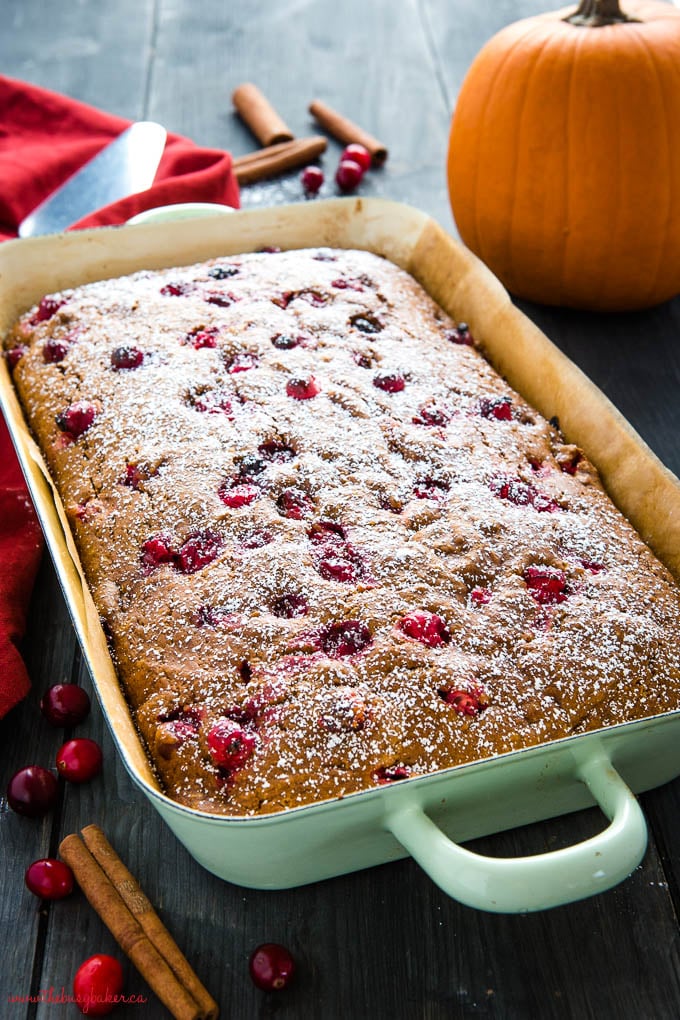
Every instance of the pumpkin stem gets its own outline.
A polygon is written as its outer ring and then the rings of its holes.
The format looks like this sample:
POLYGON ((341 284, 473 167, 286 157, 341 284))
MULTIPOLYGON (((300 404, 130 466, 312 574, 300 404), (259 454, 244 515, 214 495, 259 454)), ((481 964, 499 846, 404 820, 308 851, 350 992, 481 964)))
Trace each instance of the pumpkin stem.
POLYGON ((563 20, 575 26, 595 28, 609 25, 634 22, 639 20, 626 15, 619 6, 619 0, 580 0, 578 9, 572 14, 563 20))

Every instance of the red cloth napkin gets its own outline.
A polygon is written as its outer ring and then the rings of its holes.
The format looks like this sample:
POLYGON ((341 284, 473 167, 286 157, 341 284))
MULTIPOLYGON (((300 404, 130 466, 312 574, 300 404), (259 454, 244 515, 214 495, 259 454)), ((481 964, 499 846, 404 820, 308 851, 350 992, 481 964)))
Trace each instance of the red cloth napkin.
MULTIPOLYGON (((0 75, 0 241, 15 238, 19 222, 41 201, 131 123, 65 96, 0 75)), ((40 531, 4 421, 0 420, 0 718, 28 693, 29 680, 17 646, 23 635, 28 604, 42 549, 40 531)), ((239 191, 228 152, 200 147, 182 136, 170 134, 153 186, 149 190, 116 202, 81 220, 76 227, 120 224, 136 213, 160 205, 191 201, 211 201, 239 207, 239 191)))

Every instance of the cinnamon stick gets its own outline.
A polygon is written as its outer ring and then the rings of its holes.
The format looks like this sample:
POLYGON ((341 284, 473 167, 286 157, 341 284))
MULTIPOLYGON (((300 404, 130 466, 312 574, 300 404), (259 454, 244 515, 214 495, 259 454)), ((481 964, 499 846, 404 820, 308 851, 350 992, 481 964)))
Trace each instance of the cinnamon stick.
POLYGON ((217 1017, 218 1005, 200 981, 132 874, 110 844, 102 830, 97 825, 90 825, 81 830, 82 838, 89 851, 113 884, 130 911, 138 921, 151 942, 158 950, 193 998, 202 1009, 207 1020, 217 1017))
POLYGON ((316 135, 266 147, 234 159, 233 166, 236 177, 240 184, 249 184, 305 165, 317 159, 327 149, 327 140, 322 136, 316 135))
POLYGON ((258 87, 251 83, 244 83, 236 88, 232 95, 232 101, 239 114, 262 145, 266 146, 286 141, 292 140, 294 135, 258 87))
POLYGON ((309 111, 323 128, 344 144, 358 143, 364 146, 371 154, 374 163, 380 165, 387 159, 388 151, 384 144, 350 120, 320 100, 314 100, 309 107, 309 111))
MULTIPOLYGON (((217 1015, 217 1006, 211 998, 209 1007, 198 1002, 178 976, 142 927, 140 921, 131 911, 118 890, 78 834, 66 836, 60 846, 61 856, 72 869, 79 885, 90 903, 109 929, 120 946, 161 1001, 177 1020, 213 1020, 217 1015)), ((129 895, 134 900, 134 890, 129 895)))

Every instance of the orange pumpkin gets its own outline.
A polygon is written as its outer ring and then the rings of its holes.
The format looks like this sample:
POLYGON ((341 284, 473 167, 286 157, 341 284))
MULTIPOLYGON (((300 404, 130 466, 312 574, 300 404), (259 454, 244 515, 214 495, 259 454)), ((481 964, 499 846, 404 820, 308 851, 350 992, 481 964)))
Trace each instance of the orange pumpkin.
POLYGON ((482 48, 465 78, 452 120, 447 169, 452 211, 462 239, 495 273, 513 294, 539 302, 601 310, 624 310, 651 306, 680 293, 680 10, 655 0, 628 0, 622 13, 616 0, 582 0, 581 6, 526 19, 503 29, 482 48))

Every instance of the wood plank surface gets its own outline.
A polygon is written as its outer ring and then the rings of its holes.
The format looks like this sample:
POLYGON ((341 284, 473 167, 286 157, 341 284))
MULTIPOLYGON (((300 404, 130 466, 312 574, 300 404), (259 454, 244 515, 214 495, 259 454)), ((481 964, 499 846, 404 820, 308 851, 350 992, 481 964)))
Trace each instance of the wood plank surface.
MULTIPOLYGON (((18 818, 0 801, 1 891, 0 1017, 47 1020, 77 1015, 74 1005, 7 1003, 7 996, 69 987, 78 964, 92 952, 116 952, 115 943, 80 893, 42 910, 23 886, 23 871, 32 860, 54 850, 64 834, 98 822, 133 872, 230 1020, 277 1017, 281 1020, 466 1020, 476 1017, 498 1020, 675 1020, 680 1013, 680 933, 677 916, 680 881, 680 781, 642 797, 650 822, 650 845, 642 865, 618 888, 577 904, 523 917, 479 913, 450 900, 409 859, 294 890, 264 892, 239 888, 210 875, 196 864, 133 785, 121 764, 99 710, 77 731, 103 742, 105 773, 88 786, 63 788, 60 808, 41 823, 18 818), (298 980, 279 997, 258 992, 247 977, 247 954, 261 941, 284 941, 299 961, 298 980)), ((317 95, 381 137, 391 149, 388 163, 366 177, 361 193, 398 199, 420 207, 453 232, 444 171, 449 117, 466 68, 483 42, 503 25, 544 8, 540 0, 373 0, 250 0, 245 6, 208 0, 198 6, 183 0, 119 0, 57 5, 40 0, 8 6, 0 47, 1 72, 61 91, 129 118, 150 117, 204 145, 228 148, 236 155, 254 148, 254 139, 231 110, 230 91, 244 79, 259 83, 297 135, 313 129, 306 105, 317 95)), ((523 309, 600 385, 669 467, 680 473, 680 301, 648 312, 622 316, 598 316, 522 304, 523 309)), ((42 721, 36 705, 49 684, 71 677, 91 689, 51 566, 45 561, 36 588, 24 650, 34 686, 30 698, 0 722, 0 791, 14 770, 32 760, 49 765, 64 735, 42 721)), ((605 824, 594 809, 476 841, 471 847, 489 855, 511 856, 554 849, 588 837, 605 824)), ((303 200, 296 174, 243 189, 243 207, 303 200)), ((126 992, 146 996, 146 1004, 118 1007, 114 1017, 160 1020, 168 1015, 133 968, 126 963, 126 992)), ((328 196, 340 147, 332 141, 323 162, 328 196)))

